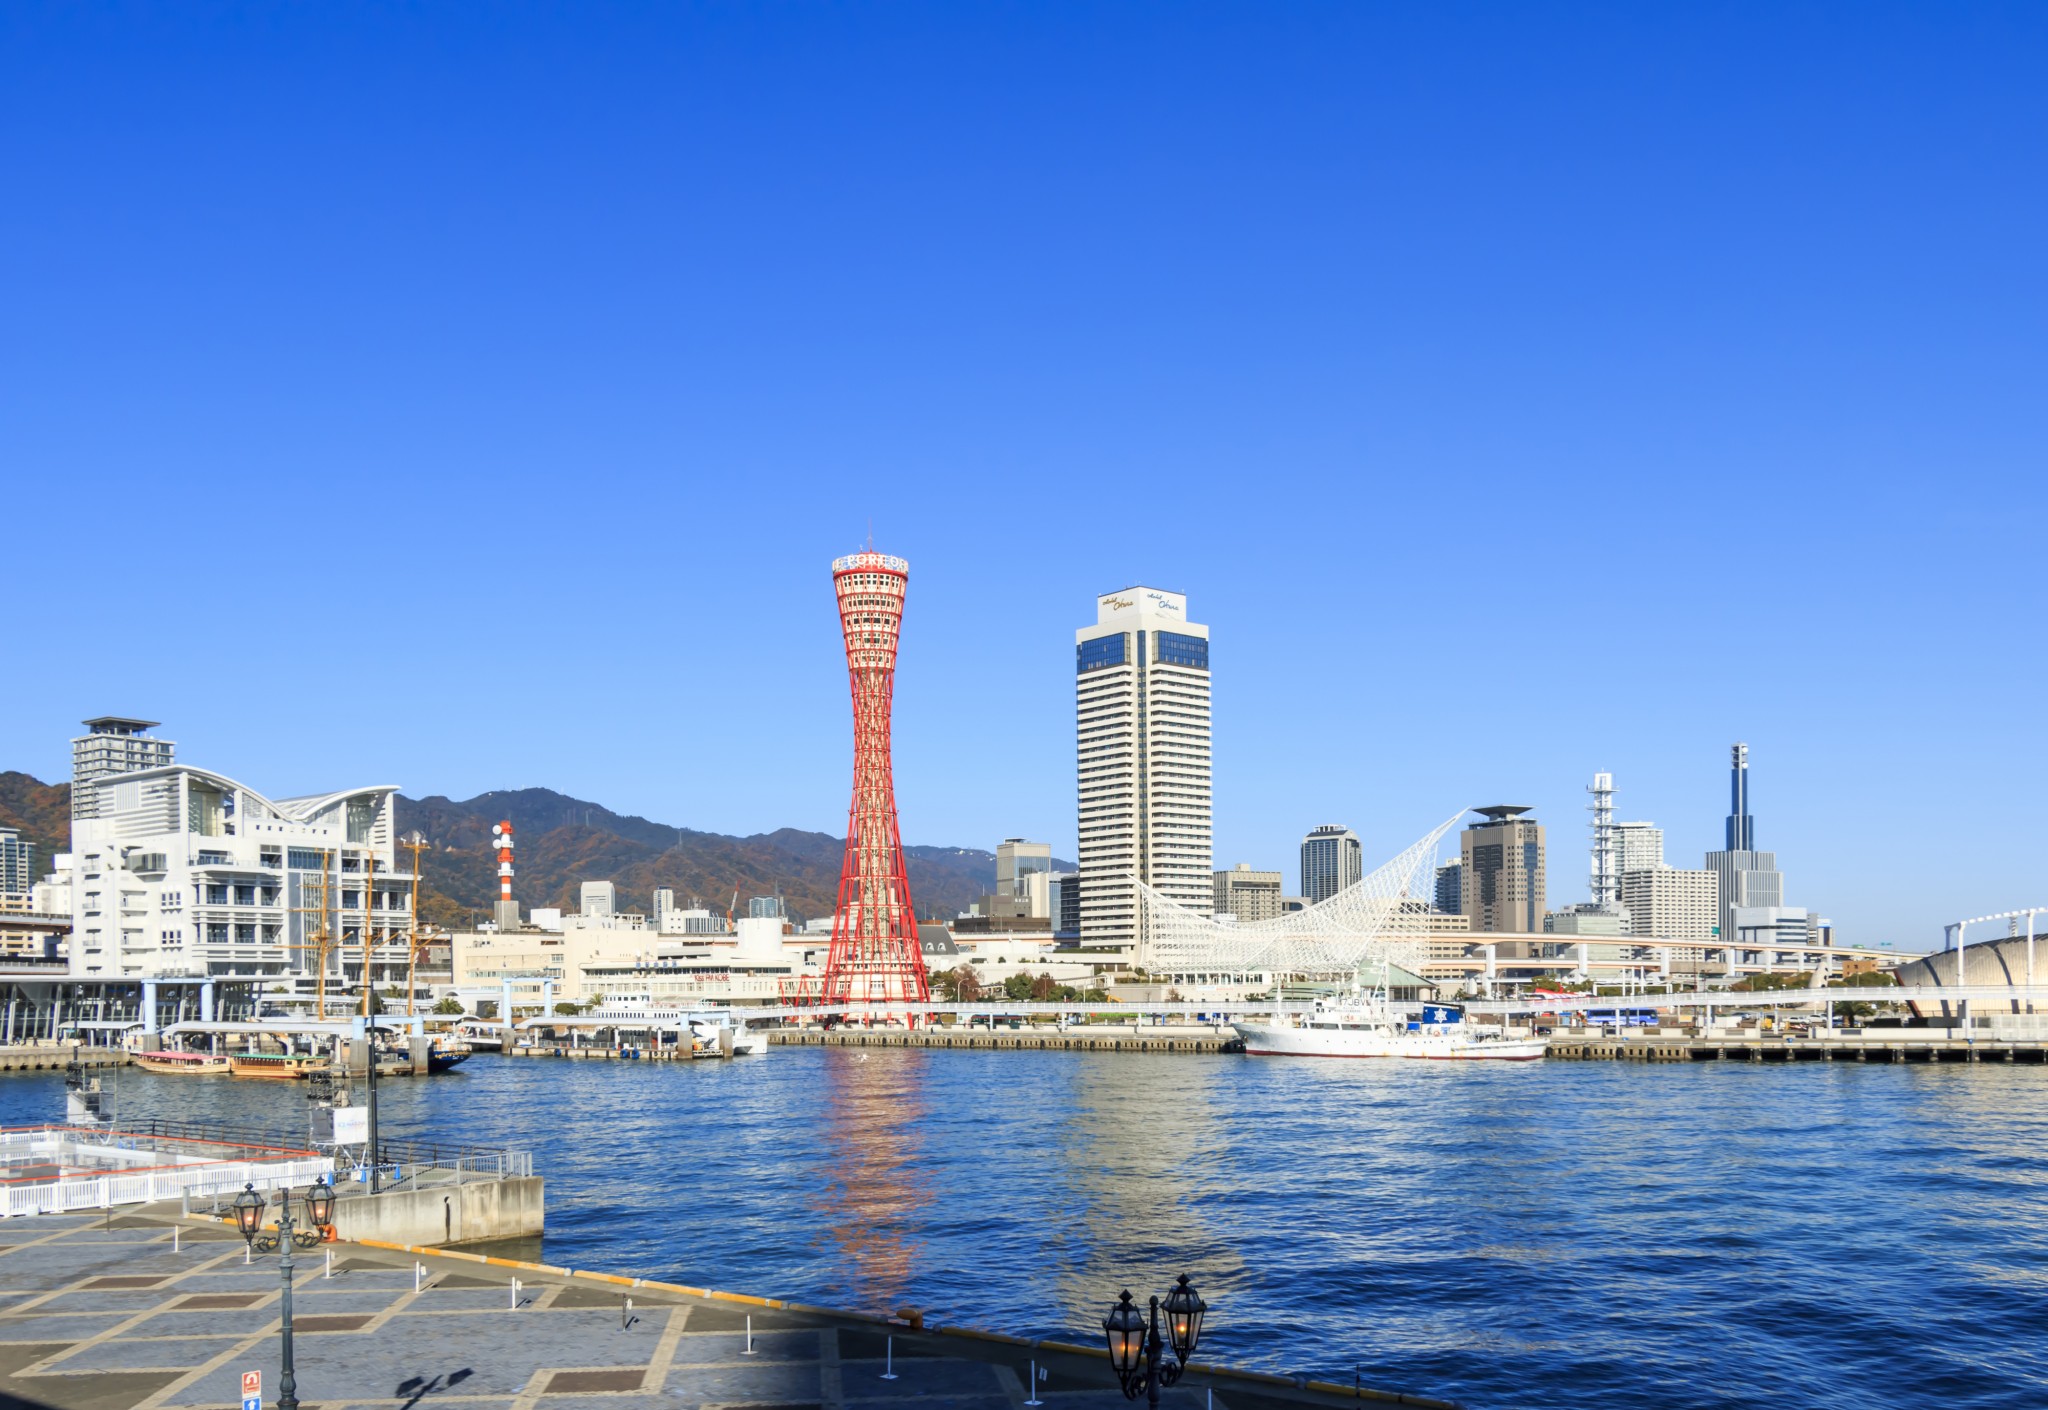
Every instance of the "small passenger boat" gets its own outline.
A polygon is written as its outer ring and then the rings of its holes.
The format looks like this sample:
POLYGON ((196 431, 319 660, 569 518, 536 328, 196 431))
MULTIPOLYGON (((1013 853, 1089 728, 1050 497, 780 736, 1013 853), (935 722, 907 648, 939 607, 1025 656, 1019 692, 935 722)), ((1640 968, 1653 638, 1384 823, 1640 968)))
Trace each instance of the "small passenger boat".
POLYGON ((134 1064, 146 1071, 158 1073, 199 1074, 220 1074, 230 1072, 231 1062, 229 1056, 176 1050, 137 1051, 131 1055, 134 1064))
POLYGON ((233 1076, 278 1080, 303 1080, 313 1071, 326 1069, 330 1066, 329 1059, 306 1054, 286 1053, 238 1053, 230 1057, 230 1070, 233 1076))

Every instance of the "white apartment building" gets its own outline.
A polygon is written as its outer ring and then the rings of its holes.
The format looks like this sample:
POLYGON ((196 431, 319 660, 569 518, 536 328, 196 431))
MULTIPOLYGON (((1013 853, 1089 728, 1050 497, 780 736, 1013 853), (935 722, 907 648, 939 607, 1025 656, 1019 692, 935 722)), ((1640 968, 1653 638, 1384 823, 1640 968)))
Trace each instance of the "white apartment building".
POLYGON ((1719 918, 1719 881, 1714 871, 1661 867, 1622 871, 1623 905, 1629 914, 1631 935, 1646 939, 1712 941, 1719 918))
POLYGON ((313 977, 324 962, 331 984, 361 974, 366 935, 373 983, 404 982, 411 934, 411 873, 398 865, 393 810, 396 786, 382 785, 301 798, 271 800, 226 776, 171 762, 173 743, 140 735, 150 722, 104 718, 86 722, 93 734, 74 742, 72 853, 56 860, 69 882, 70 972, 80 978, 313 977), (94 742, 104 730, 112 745, 94 742))
POLYGON ((1625 875, 1629 872, 1653 870, 1665 866, 1663 831, 1652 823, 1639 821, 1613 823, 1614 863, 1617 875, 1625 875))
POLYGON ((1121 948, 1136 942, 1136 883, 1140 880, 1199 915, 1209 912, 1213 893, 1212 852, 1211 710, 1208 627, 1187 621, 1185 596, 1140 586, 1100 596, 1095 624, 1076 631, 1077 761, 1081 944, 1121 948))

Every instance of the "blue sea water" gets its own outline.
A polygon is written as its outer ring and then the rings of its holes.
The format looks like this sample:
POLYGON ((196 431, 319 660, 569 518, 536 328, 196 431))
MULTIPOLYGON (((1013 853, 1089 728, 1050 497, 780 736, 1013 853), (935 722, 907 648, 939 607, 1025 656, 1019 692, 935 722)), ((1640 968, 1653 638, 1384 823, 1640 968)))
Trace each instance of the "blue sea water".
MULTIPOLYGON (((1451 1398, 1473 1407, 2048 1407, 2048 1068, 2006 1066, 1431 1064, 1102 1054, 788 1048, 724 1064, 580 1063, 480 1056, 455 1074, 383 1085, 380 1117, 388 1130, 533 1149, 548 1184, 548 1261, 857 1308, 923 1307, 932 1320, 1092 1342, 1118 1290, 1158 1291, 1187 1270, 1211 1304, 1203 1359, 1451 1398)), ((116 1080, 123 1113, 214 1117, 288 1128, 305 1120, 297 1085, 126 1073, 116 1080)), ((63 1109, 59 1078, 24 1074, 0 1081, 0 1122, 53 1120, 63 1109)))

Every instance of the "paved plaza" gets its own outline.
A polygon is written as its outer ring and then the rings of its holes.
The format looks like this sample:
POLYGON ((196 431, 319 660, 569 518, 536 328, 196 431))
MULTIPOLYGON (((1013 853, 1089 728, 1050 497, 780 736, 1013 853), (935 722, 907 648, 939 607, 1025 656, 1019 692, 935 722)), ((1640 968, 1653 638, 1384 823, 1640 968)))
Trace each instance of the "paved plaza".
MULTIPOLYGON (((294 1295, 296 1363, 301 1404, 326 1410, 355 1406, 461 1410, 640 1410, 644 1407, 727 1407, 736 1410, 850 1410, 907 1403, 933 1410, 1012 1410, 1025 1405, 1031 1358, 1048 1369, 1038 1394, 1049 1410, 1125 1410, 1127 1403, 1101 1359, 876 1325, 849 1318, 765 1308, 459 1260, 339 1244, 301 1255, 294 1295)), ((266 1408, 277 1403, 279 1279, 275 1253, 246 1264, 241 1237, 221 1225, 177 1218, 41 1216, 0 1221, 0 1404, 75 1410, 236 1410, 244 1371, 261 1370, 266 1408)), ((1269 1410, 1355 1400, 1232 1379, 1191 1376, 1165 1398, 1184 1410, 1269 1410)))

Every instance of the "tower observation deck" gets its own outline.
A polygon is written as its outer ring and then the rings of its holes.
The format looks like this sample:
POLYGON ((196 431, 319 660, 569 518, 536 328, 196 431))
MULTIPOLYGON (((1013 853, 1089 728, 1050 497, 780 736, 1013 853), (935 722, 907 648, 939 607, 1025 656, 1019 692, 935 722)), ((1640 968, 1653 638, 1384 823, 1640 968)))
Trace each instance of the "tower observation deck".
POLYGON ((821 986, 826 1002, 922 1002, 928 999, 928 984, 901 844, 893 786, 891 735, 894 670, 908 576, 906 560, 869 551, 834 560, 833 573, 845 642, 854 725, 854 774, 847 835, 828 959, 821 986))

